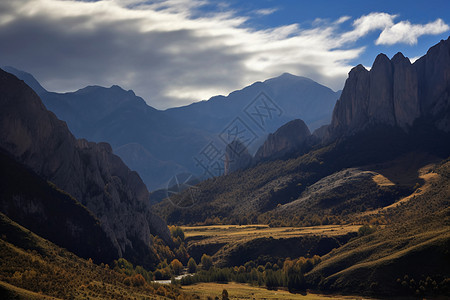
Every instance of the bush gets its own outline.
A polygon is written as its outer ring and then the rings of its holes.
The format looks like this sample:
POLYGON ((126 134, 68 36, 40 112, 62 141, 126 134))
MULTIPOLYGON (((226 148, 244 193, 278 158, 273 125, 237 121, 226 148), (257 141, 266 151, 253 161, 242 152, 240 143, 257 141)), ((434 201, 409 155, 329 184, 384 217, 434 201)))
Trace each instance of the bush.
POLYGON ((182 242, 183 240, 184 242, 185 237, 184 233, 181 227, 177 226, 171 226, 170 229, 171 234, 174 239, 180 238, 182 242))
POLYGON ((204 254, 203 255, 201 258, 201 260, 202 268, 205 270, 209 270, 212 266, 213 264, 211 256, 204 254))
POLYGON ((358 235, 360 236, 364 236, 369 235, 375 232, 376 231, 376 227, 375 226, 371 226, 367 224, 366 224, 362 226, 358 229, 358 235))
POLYGON ((222 300, 228 300, 229 298, 228 293, 226 289, 224 289, 222 293, 222 300))

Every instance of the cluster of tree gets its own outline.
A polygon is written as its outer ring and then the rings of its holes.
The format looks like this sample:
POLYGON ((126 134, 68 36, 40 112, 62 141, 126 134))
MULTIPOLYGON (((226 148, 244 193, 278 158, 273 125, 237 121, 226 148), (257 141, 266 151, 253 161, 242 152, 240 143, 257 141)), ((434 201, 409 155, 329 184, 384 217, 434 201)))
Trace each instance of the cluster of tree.
POLYGON ((186 224, 192 226, 226 225, 248 225, 265 224, 271 227, 302 227, 309 226, 332 225, 338 225, 348 223, 348 219, 339 215, 327 214, 320 213, 314 214, 305 214, 293 215, 295 216, 281 214, 271 211, 267 212, 267 213, 256 215, 252 213, 248 214, 243 214, 236 216, 229 216, 225 217, 217 216, 206 217, 203 221, 199 221, 186 224))
POLYGON ((132 263, 128 262, 125 258, 120 258, 113 262, 113 268, 116 272, 127 275, 127 280, 126 284, 129 285, 137 285, 135 286, 141 285, 142 280, 149 283, 153 280, 153 273, 150 271, 148 271, 141 266, 134 267, 132 263))
POLYGON ((406 294, 414 295, 417 297, 427 295, 450 295, 450 277, 434 276, 433 277, 422 275, 422 279, 418 280, 406 275, 402 278, 397 278, 398 288, 406 294))
POLYGON ((198 271, 196 274, 184 277, 179 282, 183 285, 188 285, 200 282, 217 282, 221 283, 228 282, 232 282, 249 283, 253 285, 265 286, 269 289, 276 289, 280 287, 287 287, 291 292, 302 291, 306 289, 306 284, 304 278, 304 274, 308 272, 321 261, 320 257, 316 255, 311 258, 306 258, 302 257, 293 260, 289 259, 284 260, 281 267, 277 264, 273 264, 268 261, 265 266, 261 265, 256 266, 253 262, 248 262, 244 265, 227 268, 205 267, 203 258, 208 258, 205 254, 202 258, 202 270, 198 271))
POLYGON ((163 240, 156 236, 152 236, 152 246, 159 260, 159 262, 153 270, 154 280, 170 279, 173 276, 181 274, 184 268, 184 266, 188 264, 190 257, 186 249, 185 242, 185 235, 181 227, 177 226, 169 226, 173 243, 172 248, 166 245, 163 240))

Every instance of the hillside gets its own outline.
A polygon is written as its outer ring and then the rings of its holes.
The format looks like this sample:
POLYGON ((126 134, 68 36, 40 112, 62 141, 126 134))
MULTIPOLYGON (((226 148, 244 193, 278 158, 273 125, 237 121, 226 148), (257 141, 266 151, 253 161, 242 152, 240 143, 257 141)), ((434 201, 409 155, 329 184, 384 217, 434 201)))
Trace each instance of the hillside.
POLYGON ((431 294, 435 293, 448 295, 450 291, 450 283, 449 279, 450 269, 449 251, 450 247, 450 163, 448 158, 432 170, 439 175, 439 179, 432 184, 433 187, 418 195, 409 199, 409 201, 380 213, 380 215, 387 219, 390 225, 367 236, 355 240, 322 257, 322 262, 307 275, 307 280, 321 289, 332 291, 363 292, 367 291, 384 295, 405 294, 416 295, 431 294))
POLYGON ((91 260, 82 259, 69 252, 38 236, 23 227, 12 221, 0 212, 0 256, 2 260, 0 267, 0 298, 5 299, 129 299, 137 298, 142 299, 172 299, 181 297, 176 299, 192 299, 188 296, 184 297, 178 290, 169 286, 163 287, 143 281, 137 284, 127 285, 127 275, 116 272, 108 265, 102 265, 93 264, 91 260))

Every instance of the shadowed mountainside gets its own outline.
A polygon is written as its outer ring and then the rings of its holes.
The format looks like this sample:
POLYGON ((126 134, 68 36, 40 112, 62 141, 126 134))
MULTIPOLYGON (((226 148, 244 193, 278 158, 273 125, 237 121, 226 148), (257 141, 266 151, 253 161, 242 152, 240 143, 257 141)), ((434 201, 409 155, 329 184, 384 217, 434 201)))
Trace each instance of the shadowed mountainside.
POLYGON ((129 170, 119 157, 115 156, 107 142, 98 144, 81 139, 77 140, 72 136, 65 123, 57 119, 53 113, 47 111, 39 98, 32 89, 12 75, 0 70, 0 147, 15 159, 72 196, 96 216, 114 247, 117 257, 123 256, 133 261, 139 259, 142 264, 153 264, 154 258, 150 249, 150 234, 158 235, 170 243, 169 231, 165 223, 149 209, 148 191, 137 173, 129 170))

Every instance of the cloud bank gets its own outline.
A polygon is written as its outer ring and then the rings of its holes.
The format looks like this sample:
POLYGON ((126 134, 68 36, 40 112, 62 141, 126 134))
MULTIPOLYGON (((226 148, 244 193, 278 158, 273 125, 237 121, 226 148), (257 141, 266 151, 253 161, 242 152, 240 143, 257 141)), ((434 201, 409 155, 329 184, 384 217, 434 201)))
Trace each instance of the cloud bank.
MULTIPOLYGON (((450 29, 441 19, 424 25, 412 24, 408 21, 394 22, 398 16, 384 13, 372 13, 358 18, 351 23, 351 30, 343 31, 341 26, 352 19, 345 15, 333 22, 316 22, 306 29, 294 24, 268 29, 253 29, 248 24, 249 16, 243 16, 225 7, 205 13, 199 9, 208 4, 207 0, 162 0, 158 1, 120 0, 81 1, 67 0, 15 0, 0 2, 0 65, 10 65, 33 73, 46 88, 53 91, 64 91, 73 90, 92 84, 108 86, 118 84, 127 89, 132 89, 152 106, 163 108, 183 105, 219 94, 225 94, 248 84, 287 72, 308 77, 335 89, 341 88, 351 66, 350 62, 359 57, 366 48, 354 45, 356 41, 372 32, 381 31, 376 44, 391 45, 397 43, 414 44, 421 35, 442 33, 450 29)), ((255 12, 258 16, 276 13, 277 9, 265 9, 255 12)))

